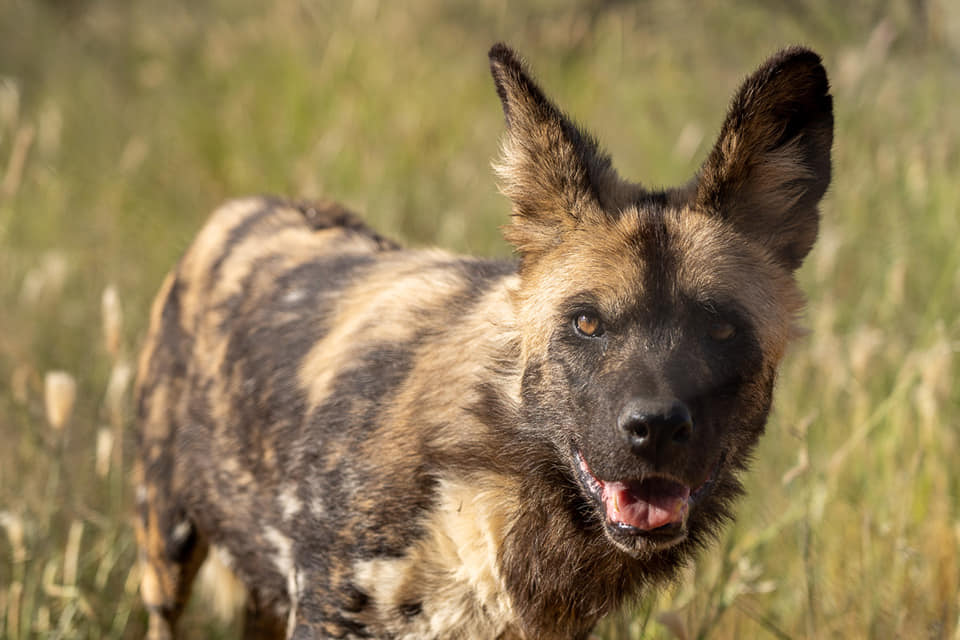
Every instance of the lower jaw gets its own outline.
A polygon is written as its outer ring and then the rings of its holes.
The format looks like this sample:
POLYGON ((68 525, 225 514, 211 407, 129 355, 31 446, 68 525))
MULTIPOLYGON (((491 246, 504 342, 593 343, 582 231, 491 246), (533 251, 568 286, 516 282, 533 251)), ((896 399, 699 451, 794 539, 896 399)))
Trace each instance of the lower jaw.
POLYGON ((618 523, 614 523, 604 519, 604 529, 609 538, 617 545, 633 555, 645 552, 652 552, 664 550, 684 541, 687 536, 686 523, 673 523, 648 531, 641 530, 631 526, 618 523))

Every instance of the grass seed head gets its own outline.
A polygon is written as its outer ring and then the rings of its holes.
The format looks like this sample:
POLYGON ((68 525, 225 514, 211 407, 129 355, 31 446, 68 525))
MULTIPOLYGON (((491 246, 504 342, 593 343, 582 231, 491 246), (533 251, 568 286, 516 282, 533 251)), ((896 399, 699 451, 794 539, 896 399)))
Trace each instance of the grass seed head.
POLYGON ((63 430, 70 417, 76 400, 76 382, 72 375, 63 371, 49 371, 45 377, 45 400, 46 416, 49 423, 56 430, 63 430))
POLYGON ((24 542, 24 527, 22 518, 18 515, 9 511, 0 511, 0 525, 6 530, 6 534, 10 544, 14 563, 23 562, 26 558, 26 548, 24 542))
POLYGON ((120 351, 123 320, 122 311, 118 291, 114 285, 108 285, 102 293, 101 303, 103 330, 106 349, 111 356, 116 357, 120 351))
POLYGON ((113 425, 117 426, 122 423, 128 388, 133 375, 133 370, 130 364, 124 360, 120 360, 113 365, 105 394, 105 403, 113 425))
POLYGON ((96 443, 95 466, 95 470, 98 477, 103 478, 109 474, 111 457, 114 443, 114 437, 111 429, 104 427, 98 430, 96 443))

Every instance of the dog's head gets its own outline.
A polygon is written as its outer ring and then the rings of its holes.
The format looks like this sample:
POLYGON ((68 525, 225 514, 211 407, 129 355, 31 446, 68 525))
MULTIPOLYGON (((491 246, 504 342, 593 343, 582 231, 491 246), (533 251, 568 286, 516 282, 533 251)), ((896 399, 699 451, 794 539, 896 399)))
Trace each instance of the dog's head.
POLYGON ((816 53, 799 47, 777 53, 744 82, 734 98, 714 149, 690 184, 671 190, 649 190, 620 178, 593 138, 576 126, 548 100, 511 49, 497 44, 490 52, 491 69, 508 125, 498 171, 503 192, 514 202, 513 220, 504 233, 520 254, 520 287, 515 296, 523 362, 522 405, 529 422, 553 444, 587 508, 585 519, 601 524, 615 547, 639 558, 700 534, 726 515, 726 503, 740 490, 735 473, 744 468, 767 418, 776 368, 792 335, 803 301, 793 275, 813 245, 818 230, 818 204, 830 181, 833 119, 827 76, 816 53))

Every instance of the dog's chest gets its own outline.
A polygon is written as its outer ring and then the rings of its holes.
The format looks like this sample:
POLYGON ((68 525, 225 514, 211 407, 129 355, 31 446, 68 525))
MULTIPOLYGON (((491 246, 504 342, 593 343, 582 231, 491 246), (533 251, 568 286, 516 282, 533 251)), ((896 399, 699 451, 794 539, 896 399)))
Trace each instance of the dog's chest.
MULTIPOLYGON (((513 520, 515 494, 509 482, 497 475, 466 480, 441 480, 438 485, 437 498, 433 509, 424 516, 421 536, 400 556, 354 560, 339 569, 350 575, 349 582, 359 595, 356 606, 338 613, 342 621, 375 637, 406 639, 452 638, 479 639, 521 637, 517 631, 517 616, 498 567, 498 558, 513 520)), ((312 597, 324 597, 312 591, 309 581, 294 579, 289 582, 291 609, 289 616, 292 625, 309 616, 312 597)))

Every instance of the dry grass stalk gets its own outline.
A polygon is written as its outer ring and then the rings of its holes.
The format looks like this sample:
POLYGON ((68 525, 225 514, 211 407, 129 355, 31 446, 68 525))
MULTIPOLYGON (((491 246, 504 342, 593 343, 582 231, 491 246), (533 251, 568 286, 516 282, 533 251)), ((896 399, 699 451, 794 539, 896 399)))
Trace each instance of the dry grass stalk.
POLYGON ((101 300, 101 304, 103 331, 107 352, 115 358, 120 352, 123 321, 123 316, 118 291, 114 285, 109 285, 104 289, 101 300))
POLYGON ((114 437, 112 431, 108 428, 100 428, 97 433, 95 463, 95 470, 98 477, 103 478, 108 475, 110 468, 111 455, 114 443, 114 437))
POLYGON ((23 278, 20 293, 20 299, 25 305, 34 306, 45 300, 49 302, 59 298, 68 274, 68 261, 62 252, 57 250, 49 250, 42 255, 37 266, 29 270, 23 278))
POLYGON ((20 127, 14 140, 13 146, 3 179, 0 183, 0 197, 9 198, 16 194, 22 181, 23 172, 29 150, 35 138, 36 130, 33 125, 29 124, 20 127))
POLYGON ((34 631, 41 633, 48 633, 52 630, 50 620, 50 609, 46 605, 38 607, 36 618, 34 625, 34 631))
POLYGON ((37 138, 37 142, 38 150, 42 156, 50 157, 56 155, 60 148, 63 126, 63 116, 59 107, 55 104, 51 103, 47 103, 40 112, 38 125, 37 138))
POLYGON ((12 551, 12 560, 15 565, 24 562, 27 554, 24 542, 24 528, 22 519, 18 515, 8 511, 0 511, 0 525, 6 530, 6 534, 12 551))
POLYGON ((49 423, 56 430, 62 430, 68 421, 72 412, 76 397, 76 382, 72 375, 63 371, 49 371, 45 377, 45 400, 46 416, 49 423))
POLYGON ((34 373, 33 369, 30 365, 21 363, 15 366, 10 378, 10 388, 13 399, 20 405, 26 405, 29 399, 30 381, 34 373))
POLYGON ((793 467, 789 469, 782 475, 781 480, 782 485, 786 486, 793 482, 799 476, 809 469, 809 454, 805 445, 799 452, 797 458, 797 462, 793 467))
POLYGON ((23 584, 20 582, 14 582, 10 587, 6 618, 7 622, 7 631, 8 637, 15 638, 20 637, 20 613, 21 601, 23 593, 23 584))
POLYGON ((0 132, 14 129, 19 119, 20 103, 20 92, 19 87, 13 79, 9 78, 4 78, 0 80, 0 132))
POLYGON ((67 586, 74 586, 76 582, 78 568, 80 547, 84 526, 82 520, 74 520, 71 524, 66 545, 64 554, 63 577, 63 584, 67 586))
POLYGON ((135 596, 139 591, 142 575, 142 568, 140 562, 134 562, 131 566, 124 584, 124 593, 129 597, 135 596))
POLYGON ((124 410, 126 406, 126 393, 133 375, 132 366, 127 362, 122 360, 115 363, 111 371, 105 395, 105 403, 111 419, 111 423, 116 427, 122 424, 124 410))
POLYGON ((673 636, 679 640, 688 640, 690 636, 684 617, 679 611, 675 610, 663 611, 657 615, 657 622, 664 626, 673 636))

